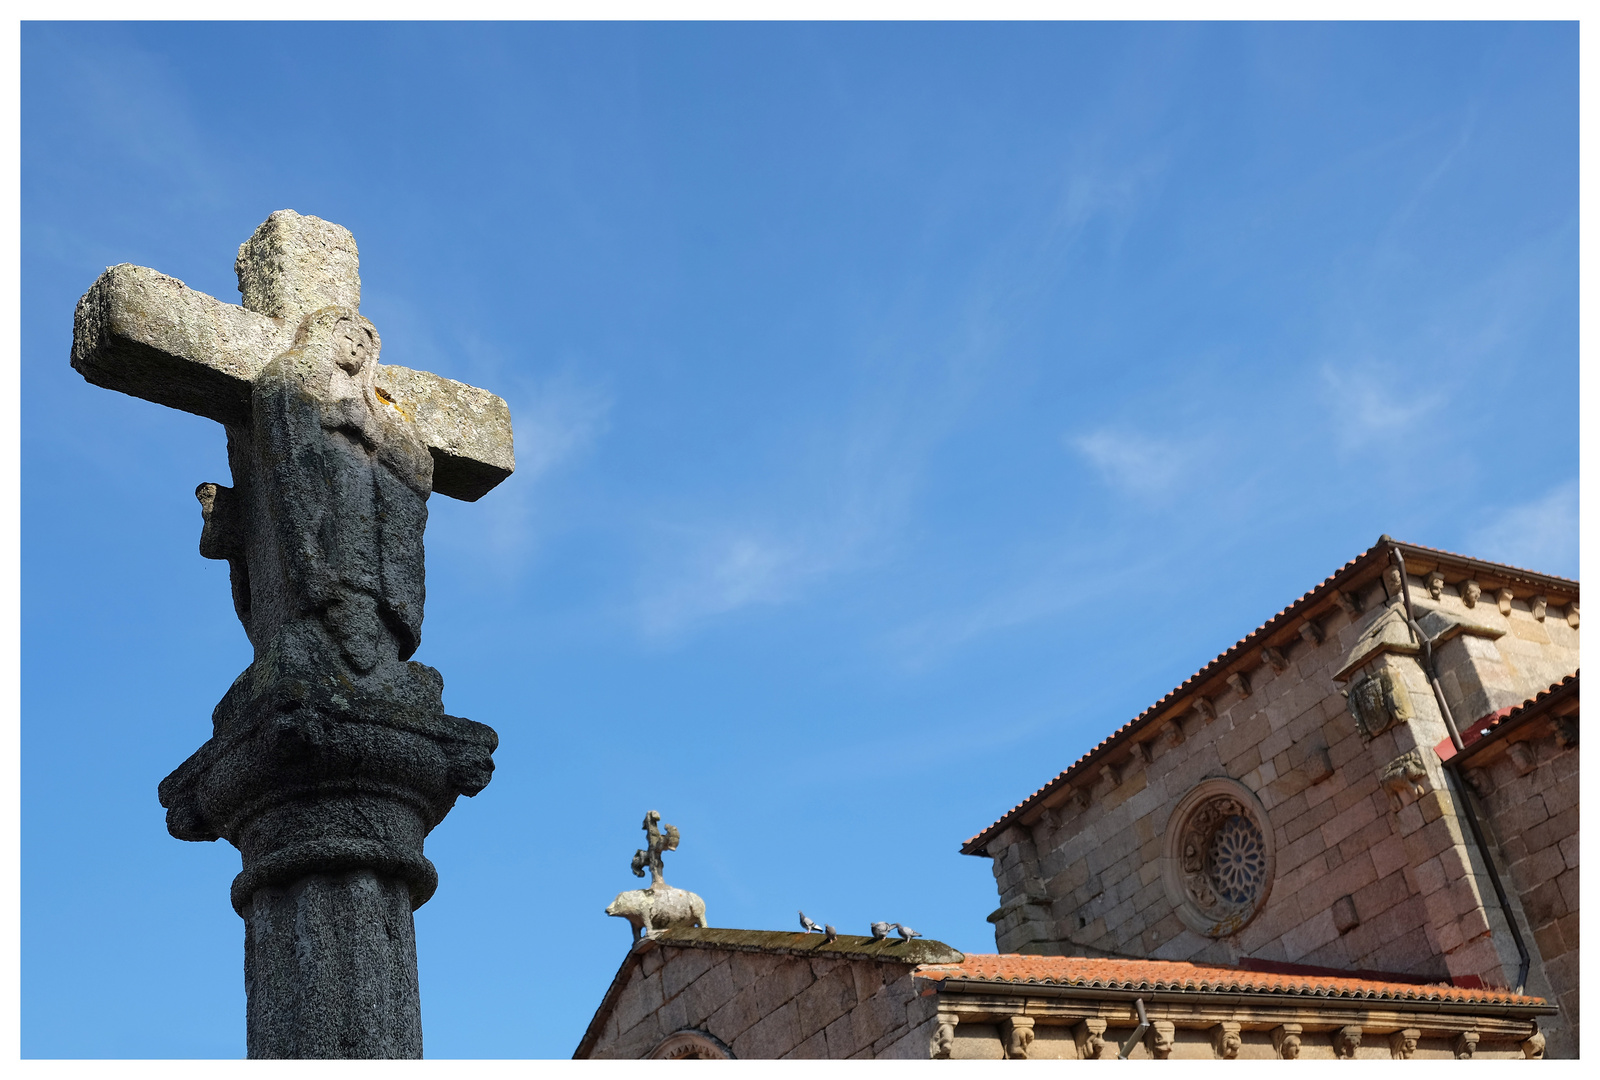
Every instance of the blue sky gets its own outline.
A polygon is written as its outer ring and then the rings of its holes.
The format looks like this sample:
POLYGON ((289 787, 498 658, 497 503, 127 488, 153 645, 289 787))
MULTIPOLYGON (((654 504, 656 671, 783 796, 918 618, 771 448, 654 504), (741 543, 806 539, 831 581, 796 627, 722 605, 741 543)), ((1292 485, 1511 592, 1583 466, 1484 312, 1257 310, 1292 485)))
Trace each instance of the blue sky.
POLYGON ((25 25, 22 36, 23 1052, 26 1056, 234 1057, 243 1055, 242 925, 226 900, 238 853, 167 836, 155 784, 208 737, 210 710, 250 656, 229 600, 226 565, 199 558, 196 483, 228 480, 220 427, 88 385, 67 366, 74 302, 107 264, 147 264, 233 302, 235 248, 271 210, 288 207, 345 224, 362 248, 363 310, 383 334, 383 358, 494 389, 513 410, 519 471, 479 504, 432 500, 423 660, 444 673, 446 708, 499 730, 496 779, 429 837, 442 886, 416 917, 427 1053, 436 1057, 568 1057, 631 937, 600 909, 623 888, 647 808, 683 830, 666 878, 705 897, 712 925, 790 929, 798 907, 851 933, 888 918, 969 951, 993 951, 988 861, 957 855, 960 843, 1381 534, 1577 576, 1578 42, 1575 25, 25 25))

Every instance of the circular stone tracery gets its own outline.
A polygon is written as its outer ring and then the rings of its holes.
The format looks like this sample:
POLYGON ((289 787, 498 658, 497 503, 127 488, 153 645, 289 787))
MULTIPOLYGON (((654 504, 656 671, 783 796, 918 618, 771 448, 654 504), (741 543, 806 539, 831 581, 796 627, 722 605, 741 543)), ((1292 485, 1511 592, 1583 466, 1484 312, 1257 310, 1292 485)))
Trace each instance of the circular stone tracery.
POLYGON ((1231 935, 1248 923, 1263 907, 1272 881, 1272 852, 1264 810, 1247 788, 1227 778, 1205 780, 1180 801, 1169 821, 1166 864, 1163 876, 1168 893, 1184 922, 1196 931, 1216 938, 1231 935))

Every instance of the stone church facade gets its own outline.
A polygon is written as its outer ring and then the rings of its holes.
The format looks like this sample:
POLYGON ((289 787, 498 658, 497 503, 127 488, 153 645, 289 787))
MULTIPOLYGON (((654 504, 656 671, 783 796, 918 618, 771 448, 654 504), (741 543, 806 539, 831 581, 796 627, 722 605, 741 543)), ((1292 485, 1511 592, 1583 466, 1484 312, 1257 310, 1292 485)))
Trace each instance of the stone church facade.
POLYGON ((1578 1055, 1578 582, 1382 538, 964 844, 963 853, 992 859, 1001 904, 992 914, 998 955, 963 955, 935 942, 894 943, 789 933, 674 929, 648 936, 631 951, 576 1056, 585 1057, 1533 1057, 1578 1055))

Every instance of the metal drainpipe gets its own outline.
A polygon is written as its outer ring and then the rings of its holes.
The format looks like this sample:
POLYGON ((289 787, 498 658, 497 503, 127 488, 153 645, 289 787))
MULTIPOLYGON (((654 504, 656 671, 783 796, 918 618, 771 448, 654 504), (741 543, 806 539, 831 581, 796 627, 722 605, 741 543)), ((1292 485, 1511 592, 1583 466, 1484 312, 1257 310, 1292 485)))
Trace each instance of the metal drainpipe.
POLYGON ((1399 571, 1407 619, 1410 630, 1422 649, 1422 664, 1453 745, 1457 752, 1450 762, 1443 762, 1447 777, 1453 779, 1452 794, 1457 805, 1461 807, 1519 955, 1519 968, 1515 992, 1520 995, 1524 992, 1531 965, 1531 956, 1522 936, 1483 832, 1470 791, 1459 771, 1460 753, 1465 747, 1445 698, 1433 664, 1432 643, 1415 619, 1403 555, 1398 545, 1392 545, 1391 556, 1399 571))
POLYGON ((1149 1022, 1143 998, 1136 998, 1135 1002, 1139 1022, 1132 1034, 1120 1047, 1118 1053, 1118 1058, 1125 1060, 1140 1041, 1149 1027, 1149 1022))

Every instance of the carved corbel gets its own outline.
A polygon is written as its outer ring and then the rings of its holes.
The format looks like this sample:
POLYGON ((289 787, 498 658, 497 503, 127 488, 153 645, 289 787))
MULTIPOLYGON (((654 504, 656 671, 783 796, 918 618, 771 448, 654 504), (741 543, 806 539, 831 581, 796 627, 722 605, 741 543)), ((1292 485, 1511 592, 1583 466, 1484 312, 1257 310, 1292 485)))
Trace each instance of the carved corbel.
POLYGON ((1460 586, 1460 594, 1465 605, 1469 608, 1474 608, 1482 592, 1481 586, 1474 579, 1469 579, 1460 586))
POLYGON ((1238 671, 1227 676, 1227 682, 1241 698, 1249 698, 1251 689, 1247 676, 1238 671))
POLYGON ((1566 605, 1565 612, 1566 621, 1571 628, 1575 629, 1579 629, 1579 606, 1578 601, 1574 600, 1566 605))
POLYGON ((1510 742, 1506 748, 1507 755, 1512 762, 1519 776, 1528 774, 1536 767, 1537 761, 1532 747, 1526 741, 1510 742))
POLYGON ((1104 1036, 1107 1025, 1105 1019, 1093 1018, 1086 1018, 1073 1027, 1074 1040, 1077 1046, 1080 1058, 1094 1060, 1103 1059, 1107 1046, 1104 1036))
POLYGON ((1024 1060, 1028 1058, 1031 1045, 1035 1037, 1034 1018, 1023 1016, 1013 1016, 1005 1019, 1002 1024, 1002 1031, 1005 1041, 1006 1058, 1014 1060, 1024 1060))
POLYGON ((1388 793, 1392 811, 1399 812, 1408 801, 1421 797, 1427 792, 1430 781, 1424 762, 1418 750, 1412 749, 1391 761, 1381 775, 1381 783, 1388 793))
POLYGON ((1335 901, 1332 910, 1334 922, 1337 932, 1342 935, 1360 924, 1359 915, 1353 901, 1353 896, 1345 895, 1335 901))
POLYGON ((1153 1059, 1164 1060, 1169 1058, 1173 1050, 1175 1042, 1175 1025, 1173 1021, 1159 1020, 1152 1022, 1145 1036, 1146 1047, 1153 1059))
POLYGON ((1108 783, 1113 788, 1121 785, 1122 779, 1121 771, 1115 766, 1109 763, 1102 766, 1100 771, 1102 776, 1108 783))
POLYGON ((1360 1025, 1347 1025, 1333 1031, 1332 1042, 1336 1055, 1340 1059, 1354 1059, 1361 1045, 1363 1030, 1360 1025))
POLYGON ((1444 585, 1444 579, 1437 567, 1426 576, 1426 584, 1431 597, 1436 600, 1441 598, 1444 585))
POLYGON ((1308 754, 1303 766, 1304 775, 1309 784, 1318 784, 1332 777, 1335 772, 1327 748, 1317 748, 1308 754))
POLYGON ((1308 645, 1313 646, 1321 644, 1324 639, 1324 634, 1320 626, 1313 620, 1307 619, 1299 626, 1299 633, 1301 637, 1308 645))
POLYGON ((1511 604, 1514 597, 1513 591, 1507 587, 1502 587, 1497 594, 1498 606, 1502 615, 1509 616, 1511 611, 1511 604))
POLYGON ((1403 580, 1399 568, 1391 564, 1385 570, 1383 578, 1390 600, 1399 599, 1402 595, 1403 580))
POLYGON ((1180 716, 1171 718, 1165 727, 1165 732, 1169 745, 1175 747, 1183 744, 1186 738, 1183 722, 1183 718, 1180 716))
POLYGON ((1480 1040, 1480 1034, 1475 1031, 1467 1031, 1460 1034, 1455 1041, 1454 1048, 1455 1058, 1465 1060, 1472 1059, 1480 1040))
POLYGON ((1538 621, 1544 621, 1547 615, 1548 599, 1546 595, 1542 594, 1538 594, 1531 598, 1529 602, 1531 612, 1534 618, 1538 621))
POLYGON ((1493 790, 1494 785, 1490 773, 1484 768, 1471 768, 1464 771, 1463 776, 1473 791, 1481 798, 1487 797, 1493 790))
POLYGON ((1193 699, 1192 706, 1194 711, 1204 723, 1209 723, 1215 720, 1216 716, 1214 705, 1208 697, 1202 696, 1197 696, 1193 699))
POLYGON ((1285 1023, 1274 1028, 1272 1034, 1274 1050, 1279 1058, 1289 1060, 1299 1059, 1303 1033, 1303 1025, 1296 1023, 1285 1023))
POLYGON ((937 1027, 930 1044, 930 1058, 935 1059, 950 1059, 953 1046, 956 1028, 959 1022, 959 1016, 953 1012, 940 1011, 937 1017, 937 1027))
POLYGON ((1391 1055, 1392 1059, 1411 1059, 1416 1052, 1421 1033, 1420 1029, 1414 1028, 1405 1028, 1390 1034, 1390 1043, 1391 1055))
POLYGON ((1286 656, 1278 649, 1271 646, 1264 646, 1260 652, 1261 659, 1277 673, 1285 672, 1289 665, 1286 656))
POLYGON ((1338 605, 1352 621, 1362 613, 1363 607, 1358 593, 1339 591, 1335 591, 1335 598, 1338 605))
POLYGON ((1081 788, 1074 788, 1072 794, 1069 799, 1069 804, 1080 812, 1088 808, 1090 800, 1090 795, 1087 789, 1081 788))
POLYGON ((1145 765, 1150 765, 1153 759, 1153 754, 1150 741, 1135 741, 1133 748, 1133 757, 1145 765))
POLYGON ((1242 1046, 1241 1023, 1233 1021, 1224 1021, 1213 1026, 1211 1030, 1212 1046, 1217 1057, 1223 1059, 1236 1059, 1242 1046))
POLYGON ((1578 724, 1572 717, 1562 717, 1556 719, 1553 723, 1558 744, 1564 749, 1570 749, 1578 746, 1579 736, 1578 724))
POLYGON ((1546 1042, 1544 1034, 1536 1030, 1529 1038, 1521 1043, 1521 1048, 1524 1054, 1525 1059, 1543 1059, 1545 1054, 1546 1042))

